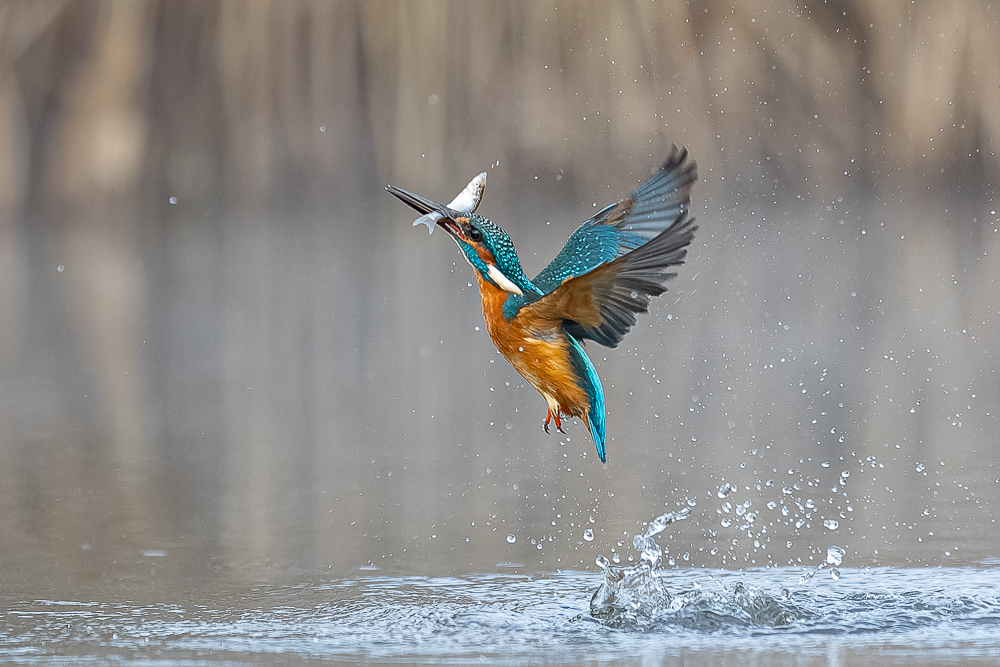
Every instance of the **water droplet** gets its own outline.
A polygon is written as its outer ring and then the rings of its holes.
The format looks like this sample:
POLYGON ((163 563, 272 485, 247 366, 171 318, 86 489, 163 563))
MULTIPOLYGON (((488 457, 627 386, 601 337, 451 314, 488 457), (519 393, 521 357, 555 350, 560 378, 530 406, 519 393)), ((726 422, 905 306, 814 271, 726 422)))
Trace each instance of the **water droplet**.
POLYGON ((59 264, 56 269, 58 273, 59 272, 64 272, 65 268, 65 266, 61 264, 59 264))
POLYGON ((583 532, 583 537, 585 541, 589 542, 594 540, 594 533, 592 529, 588 528, 583 532))
MULTIPOLYGON (((676 521, 686 519, 690 514, 690 509, 685 508, 676 512, 668 512, 661 515, 652 520, 646 530, 642 537, 650 538, 662 532, 667 526, 676 521)), ((635 547, 638 549, 641 547, 635 547)))
POLYGON ((766 505, 769 510, 773 510, 777 508, 777 502, 772 500, 773 501, 769 501, 766 505))
POLYGON ((514 534, 508 534, 507 538, 506 536, 506 541, 511 544, 515 543, 517 538, 514 534))
POLYGON ((850 471, 846 470, 845 470, 841 472, 841 477, 845 479, 848 479, 846 478, 850 477, 850 471))
POLYGON ((830 530, 837 530, 839 527, 839 522, 833 519, 827 519, 823 521, 823 526, 830 530))
POLYGON ((827 553, 826 563, 831 565, 840 566, 842 563, 843 558, 846 553, 844 549, 835 545, 828 547, 827 553))
POLYGON ((320 132, 326 132, 326 126, 320 126, 320 132))
POLYGON ((916 472, 920 473, 920 472, 924 472, 925 468, 924 464, 920 463, 919 462, 916 466, 916 472))
POLYGON ((176 196, 170 196, 168 200, 171 205, 176 205, 178 200, 177 200, 176 196))
POLYGON ((598 555, 595 560, 596 564, 603 570, 607 570, 610 566, 610 563, 606 557, 602 555, 598 555))
MULTIPOLYGON (((726 482, 721 485, 718 490, 717 495, 719 499, 724 499, 733 492, 734 488, 730 483, 726 482)), ((694 398, 697 399, 697 397, 694 398)))
POLYGON ((839 570, 835 568, 831 570, 830 575, 833 580, 839 580, 841 576, 841 574, 839 570))

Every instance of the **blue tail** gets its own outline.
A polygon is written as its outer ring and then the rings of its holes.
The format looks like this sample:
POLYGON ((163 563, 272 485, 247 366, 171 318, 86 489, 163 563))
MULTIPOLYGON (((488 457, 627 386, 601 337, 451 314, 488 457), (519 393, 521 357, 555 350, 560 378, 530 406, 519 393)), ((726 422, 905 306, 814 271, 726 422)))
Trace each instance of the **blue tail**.
POLYGON ((567 336, 570 342, 570 355, 577 375, 590 400, 590 406, 589 415, 585 419, 589 427, 602 463, 606 462, 605 411, 605 400, 602 386, 596 370, 579 343, 571 336, 567 336))

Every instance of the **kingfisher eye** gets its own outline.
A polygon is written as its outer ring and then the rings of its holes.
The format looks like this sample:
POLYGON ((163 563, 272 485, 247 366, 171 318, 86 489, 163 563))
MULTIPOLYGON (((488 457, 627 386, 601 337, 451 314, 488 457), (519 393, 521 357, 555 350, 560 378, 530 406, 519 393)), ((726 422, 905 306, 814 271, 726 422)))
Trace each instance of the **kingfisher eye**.
POLYGON ((469 233, 469 237, 474 241, 478 242, 482 240, 482 234, 480 230, 474 227, 471 227, 469 233))

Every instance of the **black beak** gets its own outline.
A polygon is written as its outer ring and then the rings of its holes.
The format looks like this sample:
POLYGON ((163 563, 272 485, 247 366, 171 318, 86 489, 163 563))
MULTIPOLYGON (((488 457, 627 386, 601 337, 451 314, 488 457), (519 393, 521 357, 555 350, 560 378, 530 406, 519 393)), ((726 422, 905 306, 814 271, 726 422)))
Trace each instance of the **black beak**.
POLYGON ((450 213, 447 207, 415 194, 392 185, 387 185, 385 189, 400 200, 422 214, 427 214, 433 212, 439 212, 445 215, 450 213))
POLYGON ((385 189, 400 200, 423 215, 413 225, 422 224, 428 225, 428 229, 433 230, 433 223, 443 228, 454 237, 460 239, 465 239, 465 235, 457 221, 462 214, 438 203, 392 185, 387 185, 385 189), (438 214, 430 217, 425 217, 429 214, 438 214))

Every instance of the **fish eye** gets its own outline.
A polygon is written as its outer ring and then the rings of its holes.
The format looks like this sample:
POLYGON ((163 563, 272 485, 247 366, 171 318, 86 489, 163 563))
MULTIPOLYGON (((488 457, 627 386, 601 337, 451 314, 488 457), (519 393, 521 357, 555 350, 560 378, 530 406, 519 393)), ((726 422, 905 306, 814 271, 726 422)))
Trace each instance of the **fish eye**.
POLYGON ((469 233, 469 237, 474 241, 478 242, 482 240, 482 234, 480 230, 475 227, 471 227, 469 233))

